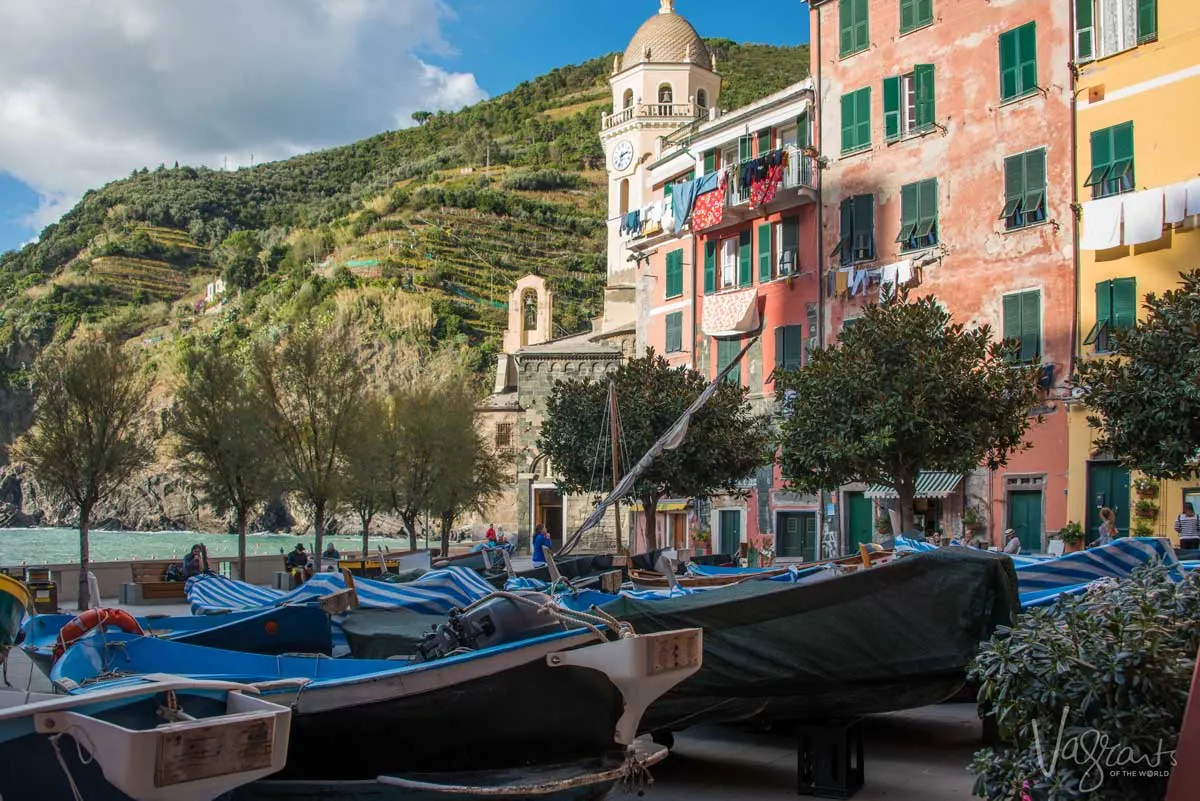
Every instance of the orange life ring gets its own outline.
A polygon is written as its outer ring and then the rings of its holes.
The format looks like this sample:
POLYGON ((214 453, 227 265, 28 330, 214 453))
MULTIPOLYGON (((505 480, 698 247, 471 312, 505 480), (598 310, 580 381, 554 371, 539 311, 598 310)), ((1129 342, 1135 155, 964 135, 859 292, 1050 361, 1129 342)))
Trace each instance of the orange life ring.
POLYGON ((88 632, 98 627, 115 626, 128 634, 143 635, 144 631, 134 617, 124 610, 108 608, 86 610, 66 624, 60 631, 53 653, 53 661, 56 662, 74 642, 88 632))

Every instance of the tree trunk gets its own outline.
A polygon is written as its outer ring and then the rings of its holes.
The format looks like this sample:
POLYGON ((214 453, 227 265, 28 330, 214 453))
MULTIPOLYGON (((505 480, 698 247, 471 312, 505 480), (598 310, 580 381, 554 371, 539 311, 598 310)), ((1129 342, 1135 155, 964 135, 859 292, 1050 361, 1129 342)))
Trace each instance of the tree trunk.
POLYGON ((414 552, 417 548, 417 540, 415 527, 417 514, 407 514, 402 516, 402 520, 407 530, 409 541, 409 550, 414 552))
POLYGON ((645 532, 647 551, 652 551, 658 549, 657 536, 657 504, 658 498, 654 496, 642 496, 643 513, 646 521, 645 528, 645 532))
POLYGON ((360 518, 362 525, 362 557, 365 564, 369 545, 369 529, 373 516, 372 514, 360 512, 360 518))
POLYGON ((901 522, 899 534, 904 534, 913 528, 915 513, 914 507, 915 485, 915 476, 908 476, 898 479, 896 484, 901 522))
POLYGON ((450 537, 451 529, 454 522, 454 515, 451 513, 443 513, 441 516, 441 551, 443 557, 449 557, 450 537))
POLYGON ((315 531, 314 558, 314 569, 315 573, 320 573, 322 568, 323 541, 325 521, 325 500, 314 503, 314 527, 315 531))
POLYGON ((88 609, 90 605, 90 588, 88 582, 88 575, 90 567, 90 554, 89 531, 90 516, 92 509, 92 503, 84 503, 80 508, 79 532, 80 536, 80 569, 78 599, 77 607, 80 612, 88 609))
POLYGON ((238 540, 238 577, 240 581, 247 581, 246 557, 247 545, 247 533, 248 517, 247 510, 243 508, 236 511, 236 524, 238 540))

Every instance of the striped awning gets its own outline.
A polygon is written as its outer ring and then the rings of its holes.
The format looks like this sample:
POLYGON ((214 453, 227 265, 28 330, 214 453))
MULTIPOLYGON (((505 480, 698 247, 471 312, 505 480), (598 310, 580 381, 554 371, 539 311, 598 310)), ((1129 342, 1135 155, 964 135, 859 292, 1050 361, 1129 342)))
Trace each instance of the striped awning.
MULTIPOLYGON (((922 471, 917 475, 915 491, 915 498, 926 499, 938 499, 947 497, 960 485, 962 478, 961 474, 937 471, 922 471)), ((879 499, 897 499, 898 495, 895 489, 879 484, 872 484, 865 494, 866 498, 879 499)))
MULTIPOLYGON (((658 503, 656 507, 657 513, 672 512, 679 512, 687 510, 692 503, 688 500, 663 500, 658 503)), ((639 512, 643 511, 643 506, 641 502, 630 503, 628 507, 631 511, 639 512)))

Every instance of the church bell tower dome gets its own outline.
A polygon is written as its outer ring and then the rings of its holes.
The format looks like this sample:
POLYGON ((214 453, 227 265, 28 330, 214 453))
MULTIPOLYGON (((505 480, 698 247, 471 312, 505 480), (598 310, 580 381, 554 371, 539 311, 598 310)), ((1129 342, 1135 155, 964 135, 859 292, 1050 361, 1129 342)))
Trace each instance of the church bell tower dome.
POLYGON ((663 63, 692 64, 708 69, 713 67, 712 55, 703 40, 689 22, 674 11, 674 0, 662 0, 659 12, 646 21, 637 31, 626 49, 622 61, 623 67, 628 68, 639 63, 663 63))

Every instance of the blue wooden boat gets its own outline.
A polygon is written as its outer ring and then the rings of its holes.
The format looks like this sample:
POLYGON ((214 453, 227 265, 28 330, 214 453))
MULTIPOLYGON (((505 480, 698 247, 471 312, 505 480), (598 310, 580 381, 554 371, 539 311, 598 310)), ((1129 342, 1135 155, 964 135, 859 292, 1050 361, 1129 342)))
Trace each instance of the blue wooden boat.
MULTIPOLYGON (((331 655, 333 645, 329 616, 318 606, 295 605, 262 608, 257 610, 216 615, 143 617, 135 619, 147 635, 188 644, 257 654, 276 655, 288 653, 306 653, 331 655)), ((53 661, 53 652, 61 629, 74 618, 70 615, 47 614, 34 616, 26 622, 21 647, 40 669, 49 675, 53 661)))
MULTIPOLYGON (((51 678, 59 688, 78 695, 98 686, 136 685, 147 674, 169 673, 205 680, 233 681, 257 686, 265 697, 294 709, 289 761, 277 779, 308 782, 371 781, 383 775, 503 770, 521 766, 571 763, 621 753, 633 742, 642 713, 657 697, 700 668, 702 633, 694 628, 651 635, 627 635, 610 642, 598 628, 562 628, 476 649, 460 644, 447 629, 431 634, 435 641, 420 658, 397 660, 330 659, 311 656, 267 656, 224 651, 120 633, 90 634, 77 641, 53 667, 51 678), (330 745, 352 748, 353 758, 329 760, 330 745), (385 731, 387 736, 362 736, 385 731), (438 651, 443 638, 450 644, 438 651)), ((500 631, 515 619, 502 605, 515 602, 499 597, 471 613, 480 633, 500 631)))
POLYGON ((78 697, 33 694, 12 690, 0 692, 0 796, 7 801, 47 801, 51 799, 83 798, 93 801, 210 801, 243 784, 271 775, 286 764, 291 710, 247 693, 248 688, 233 684, 158 677, 137 685, 98 690, 78 697))

